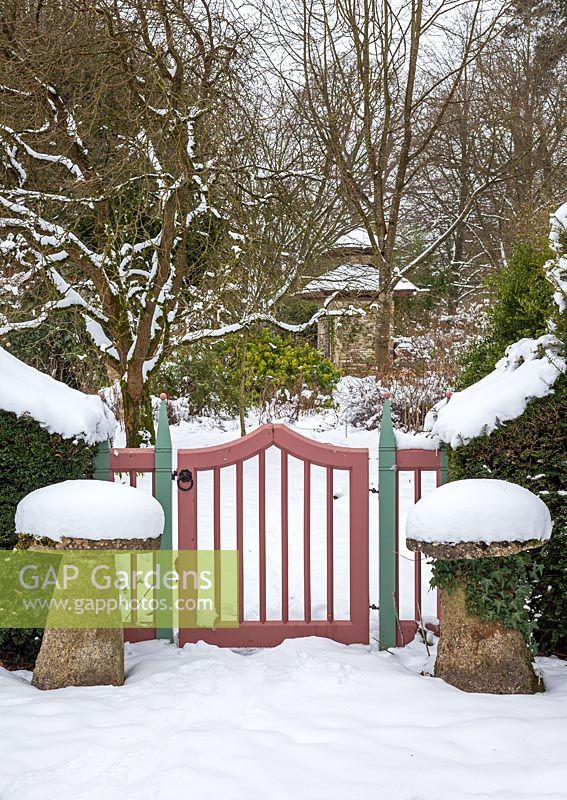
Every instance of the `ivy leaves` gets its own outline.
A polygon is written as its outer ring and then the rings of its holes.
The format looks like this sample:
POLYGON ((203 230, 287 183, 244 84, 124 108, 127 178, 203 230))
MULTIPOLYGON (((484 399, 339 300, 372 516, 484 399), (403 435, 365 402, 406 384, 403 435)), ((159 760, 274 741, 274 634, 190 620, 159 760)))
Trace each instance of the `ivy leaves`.
POLYGON ((432 586, 451 593, 459 586, 465 586, 467 610, 469 614, 485 621, 496 621, 511 629, 520 631, 534 652, 536 648, 533 634, 536 624, 530 613, 530 601, 532 590, 532 582, 541 576, 542 566, 533 563, 532 554, 525 552, 508 557, 438 561, 433 562, 432 586))

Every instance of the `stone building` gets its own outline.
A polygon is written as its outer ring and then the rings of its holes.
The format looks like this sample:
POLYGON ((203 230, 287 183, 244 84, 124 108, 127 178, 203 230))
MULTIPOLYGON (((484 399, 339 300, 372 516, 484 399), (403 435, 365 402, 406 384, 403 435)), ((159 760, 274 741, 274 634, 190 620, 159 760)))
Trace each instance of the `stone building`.
MULTIPOLYGON (((365 375, 372 371, 376 364, 376 329, 379 311, 376 302, 379 289, 379 274, 377 269, 368 263, 369 247, 356 237, 357 231, 337 241, 337 246, 327 255, 326 262, 332 265, 331 269, 309 282, 298 294, 302 297, 316 300, 321 308, 332 297, 329 307, 335 309, 346 308, 350 306, 361 307, 366 312, 365 316, 323 317, 318 321, 317 334, 317 347, 339 370, 352 375, 365 375)), ((394 298, 413 296, 420 290, 406 278, 400 278, 394 290, 394 298)))

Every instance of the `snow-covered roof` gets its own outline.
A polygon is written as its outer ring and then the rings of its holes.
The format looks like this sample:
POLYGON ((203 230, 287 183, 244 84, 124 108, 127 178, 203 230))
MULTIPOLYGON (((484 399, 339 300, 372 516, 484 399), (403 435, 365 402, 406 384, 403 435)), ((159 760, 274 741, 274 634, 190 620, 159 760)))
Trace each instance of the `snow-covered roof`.
POLYGON ((367 231, 363 228, 358 228, 340 237, 335 243, 335 247, 370 247, 370 240, 367 231))
POLYGON ((66 438, 81 439, 90 444, 112 439, 116 426, 116 421, 110 409, 95 395, 86 395, 20 361, 0 346, 0 410, 11 412, 18 416, 29 415, 50 433, 56 433, 66 438))
POLYGON ((55 541, 61 541, 62 537, 79 538, 91 540, 136 539, 158 538, 164 531, 164 512, 159 502, 147 492, 124 484, 97 480, 70 480, 38 489, 25 496, 18 504, 15 517, 15 527, 18 532, 38 537, 47 537, 55 541))
POLYGON ((489 479, 467 479, 444 484, 423 497, 412 508, 408 516, 406 526, 406 536, 417 541, 430 543, 453 544, 464 542, 521 542, 535 540, 544 541, 550 538, 552 527, 550 512, 542 500, 524 487, 506 481, 489 479))
MULTIPOLYGON (((334 292, 349 293, 363 295, 374 295, 378 293, 380 285, 379 272, 374 266, 365 264, 348 263, 339 266, 310 281, 299 293, 304 296, 312 296, 330 294, 334 292)), ((394 289, 394 293, 416 293, 421 290, 403 276, 397 283, 394 289)))
POLYGON ((433 438, 449 444, 454 448, 466 443, 478 436, 491 434, 501 423, 515 419, 522 415, 531 399, 544 397, 550 394, 557 379, 567 368, 565 359, 561 354, 561 344, 553 334, 546 334, 536 339, 523 339, 508 347, 505 355, 496 365, 495 369, 481 380, 441 401, 428 413, 424 427, 430 431, 433 438))

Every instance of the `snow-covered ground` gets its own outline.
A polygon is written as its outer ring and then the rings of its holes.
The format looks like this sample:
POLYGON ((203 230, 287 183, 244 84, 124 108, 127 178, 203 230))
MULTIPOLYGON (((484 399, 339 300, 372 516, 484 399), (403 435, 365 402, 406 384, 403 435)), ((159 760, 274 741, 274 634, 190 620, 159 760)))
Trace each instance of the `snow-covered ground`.
POLYGON ((567 663, 554 659, 539 659, 538 666, 545 678, 546 694, 533 696, 468 695, 420 672, 432 666, 421 644, 390 653, 313 638, 287 642, 275 649, 243 654, 199 644, 177 650, 172 646, 152 642, 127 647, 127 680, 124 687, 72 688, 42 692, 29 686, 29 674, 0 671, 0 716, 3 736, 0 751, 0 797, 4 800, 171 800, 180 796, 201 800, 475 800, 565 800, 567 793, 567 663))
MULTIPOLYGON (((434 660, 418 642, 391 652, 378 652, 375 641, 369 646, 345 646, 323 639, 291 640, 272 650, 235 652, 197 643, 181 650, 159 641, 126 646, 128 679, 123 687, 72 688, 42 692, 30 686, 30 673, 0 671, 0 799, 11 800, 166 800, 187 796, 200 800, 537 800, 566 800, 567 791, 567 664, 557 659, 538 659, 547 690, 542 696, 510 697, 465 694, 430 676, 434 660)), ((377 485, 377 433, 338 426, 332 413, 303 418, 294 428, 321 442, 370 448, 371 486, 377 485)), ((197 419, 172 428, 174 447, 205 447, 238 438, 236 423, 197 419)), ((277 459, 267 458, 268 507, 278 510, 268 521, 268 573, 276 581, 279 509, 277 459)), ((370 493, 371 545, 371 601, 377 601, 377 496, 370 493)), ((200 486, 200 518, 206 539, 210 531, 210 496, 204 478, 200 486)), ((337 533, 345 535, 345 500, 339 480, 334 514, 337 533)), ((412 475, 401 475, 402 517, 406 516, 413 502, 412 475)), ((325 583, 324 560, 315 541, 312 557, 312 582, 325 583)), ((245 542, 250 573, 257 554, 252 513, 245 542)), ((404 550, 401 564, 402 584, 411 587, 412 556, 404 550)), ((291 607, 301 608, 301 568, 291 584, 291 607)), ((402 592, 402 617, 410 617, 413 599, 409 590, 402 592)), ((257 585, 249 578, 247 610, 253 616, 257 585)), ((289 558, 302 566, 301 529, 289 558)), ((223 547, 230 544, 229 508, 223 512, 223 547)), ((279 613, 273 594, 269 594, 271 615, 279 613)), ((252 511, 257 500, 253 487, 248 502, 252 511)), ((314 588, 316 616, 323 611, 314 588)), ((315 521, 319 493, 314 480, 315 521)), ((339 568, 339 584, 348 570, 339 568)), ((433 488, 433 477, 423 489, 433 488)), ((140 483, 149 491, 148 479, 140 483)))

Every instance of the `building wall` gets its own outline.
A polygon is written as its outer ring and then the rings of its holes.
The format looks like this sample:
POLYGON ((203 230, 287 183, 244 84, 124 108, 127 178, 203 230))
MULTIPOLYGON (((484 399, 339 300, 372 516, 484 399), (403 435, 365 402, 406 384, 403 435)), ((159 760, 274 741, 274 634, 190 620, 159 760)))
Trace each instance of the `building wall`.
POLYGON ((369 303, 355 302, 351 299, 338 299, 333 302, 333 308, 346 308, 353 304, 363 307, 366 312, 366 317, 323 317, 318 321, 317 340, 318 349, 332 361, 334 365, 344 373, 358 376, 366 375, 374 369, 376 364, 376 353, 375 349, 377 314, 376 309, 370 308, 369 303))

